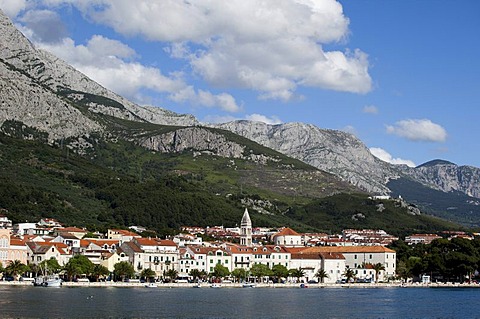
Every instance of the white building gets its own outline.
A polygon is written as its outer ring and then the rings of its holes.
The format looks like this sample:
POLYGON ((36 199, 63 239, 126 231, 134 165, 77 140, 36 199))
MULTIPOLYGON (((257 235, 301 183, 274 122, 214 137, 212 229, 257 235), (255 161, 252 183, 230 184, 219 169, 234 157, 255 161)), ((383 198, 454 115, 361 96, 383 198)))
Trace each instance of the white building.
POLYGON ((161 277, 165 271, 173 269, 178 271, 178 265, 180 257, 177 245, 172 240, 166 240, 146 238, 134 238, 132 241, 124 242, 121 246, 122 251, 129 257, 129 261, 137 272, 140 272, 144 269, 150 269, 156 272, 157 276, 161 277))
POLYGON ((289 228, 284 228, 284 229, 277 233, 272 236, 272 241, 273 241, 275 245, 290 247, 303 247, 304 245, 304 237, 295 231, 289 228))
MULTIPOLYGON (((341 253, 345 258, 346 268, 361 270, 368 269, 364 266, 368 264, 374 265, 378 263, 382 264, 385 268, 385 270, 380 272, 378 280, 381 281, 385 281, 390 277, 396 276, 396 252, 383 246, 339 246, 333 247, 314 247, 308 248, 303 252, 318 253, 341 253)), ((358 275, 364 275, 359 270, 358 275)))

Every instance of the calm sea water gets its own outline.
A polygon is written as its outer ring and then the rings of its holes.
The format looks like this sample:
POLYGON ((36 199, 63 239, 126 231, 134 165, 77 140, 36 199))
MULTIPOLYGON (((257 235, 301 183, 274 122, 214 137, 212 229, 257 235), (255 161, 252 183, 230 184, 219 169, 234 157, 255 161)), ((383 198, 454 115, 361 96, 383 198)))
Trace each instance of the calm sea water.
POLYGON ((480 289, 470 288, 371 288, 367 289, 349 288, 327 289, 310 288, 306 289, 292 288, 255 288, 251 289, 235 288, 176 288, 172 289, 154 288, 74 288, 12 287, 0 287, 0 317, 5 318, 123 318, 480 318, 480 289))

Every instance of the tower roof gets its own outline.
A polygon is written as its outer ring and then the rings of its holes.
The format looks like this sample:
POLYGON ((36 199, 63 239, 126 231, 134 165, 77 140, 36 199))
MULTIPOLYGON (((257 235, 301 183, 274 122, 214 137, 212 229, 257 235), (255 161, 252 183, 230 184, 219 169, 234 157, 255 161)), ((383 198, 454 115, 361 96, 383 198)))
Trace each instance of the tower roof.
POLYGON ((243 215, 241 222, 241 226, 251 226, 251 221, 248 211, 248 209, 246 208, 243 215))

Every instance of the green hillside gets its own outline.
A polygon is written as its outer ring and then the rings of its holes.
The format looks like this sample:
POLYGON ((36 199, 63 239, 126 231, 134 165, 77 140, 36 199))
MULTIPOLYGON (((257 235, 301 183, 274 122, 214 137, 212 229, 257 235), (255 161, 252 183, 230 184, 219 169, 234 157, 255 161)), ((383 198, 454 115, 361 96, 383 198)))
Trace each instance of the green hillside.
MULTIPOLYGON (((42 217, 53 217, 67 224, 103 230, 108 227, 124 227, 132 225, 142 225, 161 234, 168 234, 183 225, 209 226, 214 225, 235 226, 241 219, 245 205, 249 206, 254 225, 271 226, 288 226, 301 231, 330 231, 335 232, 347 227, 383 228, 394 233, 415 229, 429 231, 452 226, 430 218, 411 216, 394 207, 375 215, 369 206, 362 207, 367 194, 347 195, 355 190, 331 176, 291 159, 284 159, 296 164, 288 166, 262 165, 236 159, 234 169, 231 159, 205 155, 193 157, 191 152, 176 154, 160 154, 142 148, 127 140, 106 141, 99 136, 89 136, 93 147, 81 157, 66 147, 69 141, 62 141, 55 148, 34 140, 29 141, 0 134, 0 207, 14 222, 35 221, 42 217), (353 223, 350 216, 358 210, 368 216, 361 222, 353 223), (340 192, 344 194, 331 197, 326 195, 340 192)), ((3 130, 18 136, 37 136, 43 140, 44 136, 33 130, 23 127, 21 133, 10 123, 3 130)), ((250 141, 252 150, 262 152, 258 145, 250 141)), ((171 129, 152 125, 151 129, 171 129)))

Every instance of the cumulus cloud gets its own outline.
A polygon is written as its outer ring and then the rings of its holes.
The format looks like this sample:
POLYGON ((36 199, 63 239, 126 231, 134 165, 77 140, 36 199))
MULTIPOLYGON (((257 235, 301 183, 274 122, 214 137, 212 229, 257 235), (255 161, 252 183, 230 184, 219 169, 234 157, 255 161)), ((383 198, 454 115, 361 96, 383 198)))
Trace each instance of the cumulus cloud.
POLYGON ((92 21, 112 27, 118 33, 129 36, 141 36, 149 40, 169 43, 171 57, 185 60, 195 73, 212 85, 222 88, 244 88, 257 91, 260 98, 287 100, 294 98, 297 86, 303 86, 357 93, 365 93, 371 90, 371 79, 368 72, 369 64, 367 54, 358 49, 339 51, 326 51, 323 44, 342 43, 347 38, 349 22, 340 3, 334 0, 313 1, 309 0, 268 0, 264 1, 244 0, 153 1, 149 0, 43 0, 44 4, 70 3, 92 21))
POLYGON ((252 115, 248 115, 244 118, 247 120, 259 122, 263 122, 263 123, 275 125, 277 124, 281 124, 283 122, 276 116, 274 116, 268 117, 264 115, 258 114, 250 114, 252 115))
POLYGON ((410 167, 414 167, 416 166, 414 162, 410 160, 407 160, 399 158, 393 158, 393 156, 385 150, 381 148, 377 148, 373 147, 369 149, 372 154, 373 155, 381 160, 392 164, 396 164, 398 165, 402 164, 406 165, 410 167))
POLYGON ((95 34, 85 45, 76 45, 72 39, 66 37, 59 43, 37 43, 40 47, 53 53, 68 62, 76 68, 104 86, 135 101, 140 101, 144 100, 140 92, 145 89, 167 94, 170 100, 178 102, 186 102, 197 105, 219 108, 231 112, 235 112, 241 109, 231 95, 224 93, 216 95, 208 91, 196 90, 185 82, 181 72, 176 72, 166 75, 158 68, 145 66, 136 61, 137 53, 133 49, 119 41, 106 38, 95 34))
POLYGON ((387 126, 387 133, 392 134, 409 139, 409 140, 416 141, 441 142, 445 142, 447 137, 447 133, 445 129, 438 124, 434 123, 430 120, 426 119, 409 119, 405 120, 399 121, 392 125, 387 126))
POLYGON ((27 5, 27 1, 25 0, 0 0, 0 8, 5 14, 11 18, 12 18, 16 17, 19 13, 20 12, 25 9, 27 5))
POLYGON ((376 106, 372 105, 368 105, 363 108, 363 113, 372 114, 378 114, 378 108, 376 106))
POLYGON ((67 35, 67 30, 59 15, 56 12, 48 10, 30 10, 23 15, 19 20, 29 29, 33 31, 33 40, 37 42, 54 43, 62 41, 67 35))
POLYGON ((251 114, 241 118, 228 115, 225 116, 213 115, 206 116, 202 121, 202 122, 209 123, 225 123, 234 121, 239 120, 247 120, 251 121, 262 122, 268 124, 274 125, 284 123, 276 116, 271 116, 269 117, 264 115, 258 114, 251 114))

